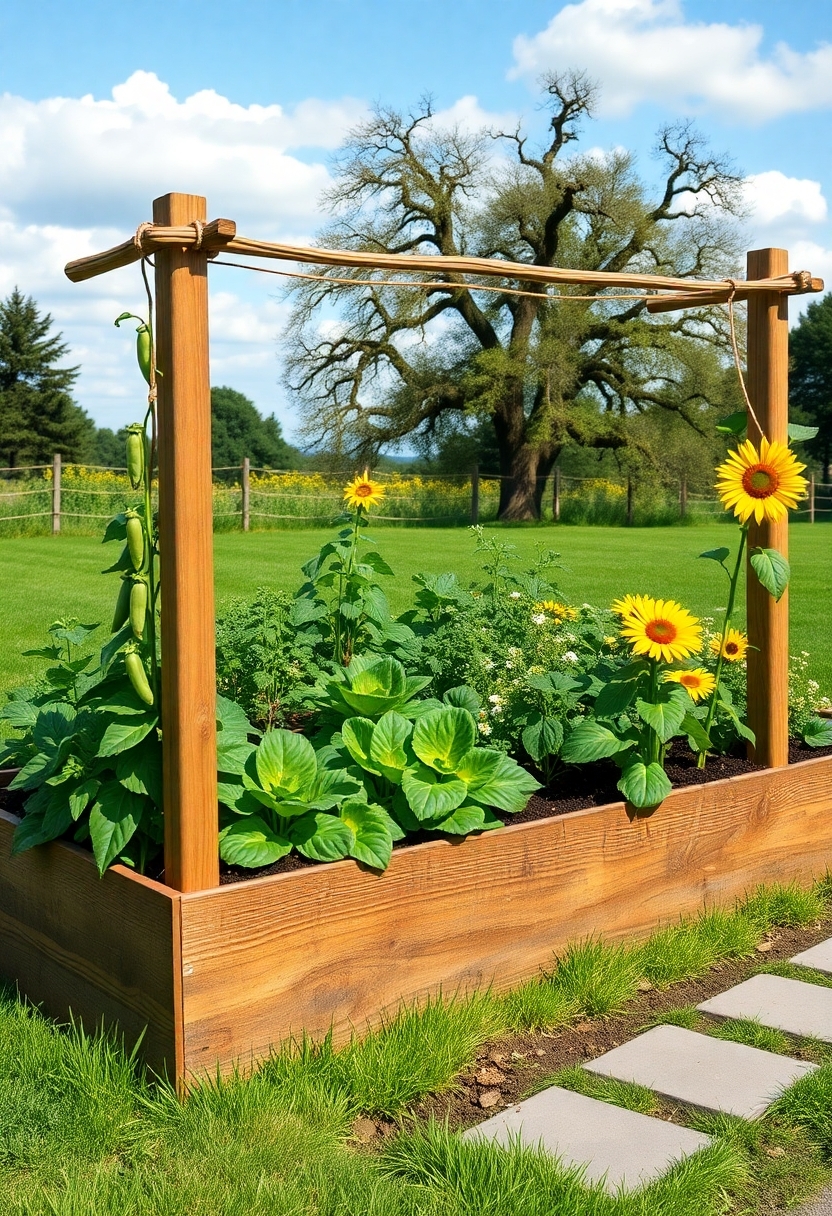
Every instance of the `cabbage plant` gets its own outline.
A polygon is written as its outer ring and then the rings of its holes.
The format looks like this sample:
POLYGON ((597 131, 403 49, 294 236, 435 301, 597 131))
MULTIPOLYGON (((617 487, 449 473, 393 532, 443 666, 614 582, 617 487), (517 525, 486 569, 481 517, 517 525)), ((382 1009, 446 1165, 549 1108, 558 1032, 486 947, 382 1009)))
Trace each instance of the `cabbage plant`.
POLYGON ((430 682, 430 676, 408 676, 402 664, 393 657, 369 654, 355 657, 348 666, 338 669, 333 677, 326 682, 320 702, 325 709, 329 709, 342 719, 358 715, 374 721, 387 712, 394 711, 407 718, 412 718, 428 709, 438 706, 439 702, 418 701, 417 697, 430 682))
POLYGON ((353 717, 343 723, 342 742, 362 774, 367 796, 388 808, 393 818, 405 833, 424 830, 464 835, 468 832, 503 826, 492 807, 514 814, 522 810, 539 783, 511 758, 497 750, 476 746, 476 724, 470 711, 460 705, 447 705, 426 711, 414 724, 397 711, 387 711, 375 722, 366 717, 353 717))

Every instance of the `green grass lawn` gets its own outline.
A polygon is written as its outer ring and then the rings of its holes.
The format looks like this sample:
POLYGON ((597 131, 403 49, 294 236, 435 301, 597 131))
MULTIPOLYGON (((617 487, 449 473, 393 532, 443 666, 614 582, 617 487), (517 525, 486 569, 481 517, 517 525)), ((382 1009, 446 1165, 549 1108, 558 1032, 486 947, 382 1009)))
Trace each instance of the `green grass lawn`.
MULTIPOLYGON (((560 551, 565 568, 560 577, 563 595, 573 602, 607 603, 627 590, 678 599, 697 614, 712 614, 725 603, 727 578, 714 563, 695 560, 702 550, 736 542, 737 532, 723 524, 685 528, 616 529, 581 527, 500 529, 501 537, 515 545, 523 558, 532 559, 539 544, 560 551)), ((99 571, 116 557, 115 546, 103 547, 95 538, 59 537, 0 539, 0 692, 26 681, 38 669, 39 661, 20 657, 22 650, 42 644, 45 628, 60 615, 75 615, 85 622, 110 621, 117 578, 100 576, 99 571)), ((217 535, 215 539, 217 608, 235 596, 246 596, 265 584, 292 590, 300 583, 300 567, 332 533, 328 529, 217 535)), ((791 598, 792 648, 811 652, 813 672, 826 693, 832 692, 832 651, 829 632, 829 606, 832 601, 832 526, 794 526, 791 537, 792 583, 791 598)), ((387 587, 394 611, 402 611, 411 601, 413 572, 454 570, 464 582, 479 571, 472 535, 467 529, 381 529, 376 533, 380 549, 399 577, 387 587)))

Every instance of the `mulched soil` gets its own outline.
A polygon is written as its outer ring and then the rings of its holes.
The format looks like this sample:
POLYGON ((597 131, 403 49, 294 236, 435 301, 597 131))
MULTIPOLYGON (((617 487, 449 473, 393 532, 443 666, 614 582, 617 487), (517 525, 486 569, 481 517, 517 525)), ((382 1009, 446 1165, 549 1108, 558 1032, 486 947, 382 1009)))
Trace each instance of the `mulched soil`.
MULTIPOLYGON (((524 811, 514 815, 497 812, 506 824, 526 823, 620 801, 622 797, 616 787, 621 772, 612 761, 600 761, 590 764, 569 768, 558 774, 549 787, 532 796, 524 811)), ((696 758, 680 739, 671 745, 666 764, 666 771, 674 788, 715 781, 760 770, 763 766, 752 763, 740 755, 717 756, 709 759, 704 770, 696 768, 696 758)), ((269 866, 253 870, 221 863, 220 884, 224 885, 302 869, 320 864, 294 852, 269 866)), ((832 755, 832 747, 810 748, 800 741, 791 740, 789 763, 832 755)), ((0 787, 0 808, 19 815, 27 795, 0 787)), ((399 842, 393 847, 404 848, 438 838, 436 834, 423 833, 399 842)), ((163 882, 163 873, 149 875, 163 882)))
MULTIPOLYGON (((697 1004, 754 975, 764 963, 787 959, 832 935, 832 916, 808 927, 778 929, 759 945, 753 958, 722 963, 698 979, 682 981, 661 990, 645 989, 621 1015, 579 1022, 552 1032, 531 1032, 501 1037, 482 1049, 473 1068, 458 1077, 451 1091, 425 1098, 413 1109, 422 1119, 432 1115, 442 1122, 447 1118, 451 1128, 464 1128, 479 1123, 533 1091, 559 1070, 594 1059, 640 1034, 662 1011, 697 1004)), ((661 1112, 665 1117, 674 1118, 672 1106, 661 1112)), ((796 1046, 794 1053, 800 1059, 801 1052, 796 1046)))

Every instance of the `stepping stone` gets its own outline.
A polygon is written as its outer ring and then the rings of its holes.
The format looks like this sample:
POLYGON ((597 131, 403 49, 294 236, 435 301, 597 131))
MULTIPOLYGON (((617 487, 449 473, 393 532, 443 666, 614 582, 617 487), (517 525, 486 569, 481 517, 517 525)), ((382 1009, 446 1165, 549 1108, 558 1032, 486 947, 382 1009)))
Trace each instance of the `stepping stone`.
POLYGON ((815 1065, 668 1025, 656 1027, 583 1066, 589 1071, 642 1085, 672 1100, 706 1110, 723 1112, 751 1119, 758 1117, 794 1081, 815 1069, 815 1065))
POLYGON ((794 964, 812 968, 828 974, 832 974, 832 937, 792 957, 789 961, 794 964))
POLYGON ((661 1176, 676 1162, 708 1145, 711 1138, 698 1132, 556 1087, 550 1087, 511 1107, 463 1133, 463 1138, 488 1140, 505 1147, 518 1138, 525 1146, 541 1148, 557 1156, 565 1166, 584 1167, 586 1182, 602 1183, 609 1194, 637 1188, 661 1176))
POLYGON ((758 974, 698 1006, 700 1011, 718 1019, 738 1018, 753 1019, 767 1026, 797 1036, 810 1036, 832 1043, 832 989, 814 984, 767 974, 758 974))

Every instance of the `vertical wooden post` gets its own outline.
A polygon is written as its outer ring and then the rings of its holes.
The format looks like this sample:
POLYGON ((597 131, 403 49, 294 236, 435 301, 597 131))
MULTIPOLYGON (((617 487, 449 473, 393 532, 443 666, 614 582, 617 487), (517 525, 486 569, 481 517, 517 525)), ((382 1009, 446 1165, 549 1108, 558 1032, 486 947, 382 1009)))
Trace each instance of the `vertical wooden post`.
POLYGON ((683 474, 680 484, 680 494, 679 498, 680 510, 680 518, 684 520, 687 515, 687 483, 686 476, 683 474))
POLYGON ((556 466, 554 472, 553 499, 553 518, 555 522, 560 522, 561 508, 561 471, 559 466, 556 466))
POLYGON ((815 523, 815 476, 813 472, 810 476, 809 485, 809 504, 808 508, 809 512, 809 522, 813 524, 815 523))
POLYGON ((628 475, 627 482, 626 525, 631 527, 633 523, 633 487, 632 478, 628 475))
POLYGON ((479 502, 480 484, 479 465, 475 464, 472 469, 471 476, 471 521, 472 525, 477 525, 479 518, 479 502))
POLYGON ((61 526, 61 493, 62 459, 60 453, 55 453, 53 457, 52 508, 52 534, 60 534, 61 526))
MULTIPOLYGON (((748 654, 748 722, 756 737, 756 746, 749 749, 753 759, 772 768, 788 764, 788 590, 777 604, 747 563, 747 611, 750 648, 748 654)), ((763 432, 770 441, 788 442, 788 297, 781 293, 756 293, 748 302, 747 370, 748 393, 763 432)), ((786 250, 767 248, 747 253, 747 279, 774 277, 788 273, 788 255, 786 250)), ((788 557, 788 520, 751 524, 748 537, 749 555, 756 547, 773 548, 788 557)), ((748 436, 758 446, 762 434, 749 416, 748 436)))
MULTIPOLYGON (((218 886, 215 654, 210 387, 209 383, 207 254, 192 247, 170 246, 155 255, 157 364, 161 373, 158 382, 159 446, 159 531, 162 598, 162 695, 165 882, 179 891, 194 891, 218 886)), ((153 222, 170 227, 206 220, 206 200, 198 196, 170 193, 153 202, 153 222)))
POLYGON ((243 460, 241 475, 241 480, 242 502, 241 506, 242 514, 242 530, 247 533, 250 528, 250 459, 246 456, 243 460))

